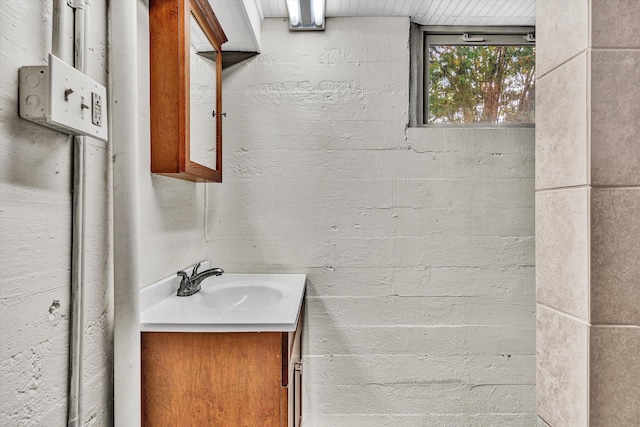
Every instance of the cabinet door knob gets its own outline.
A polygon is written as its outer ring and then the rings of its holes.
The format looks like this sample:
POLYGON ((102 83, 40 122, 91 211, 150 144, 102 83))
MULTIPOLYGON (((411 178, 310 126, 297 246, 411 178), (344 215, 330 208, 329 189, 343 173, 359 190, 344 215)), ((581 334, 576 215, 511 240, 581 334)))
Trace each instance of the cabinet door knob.
MULTIPOLYGON (((216 113, 214 109, 212 112, 212 117, 216 118, 214 117, 216 117, 216 113)), ((221 114, 220 112, 220 115, 226 117, 227 115, 227 113, 226 112, 222 112, 221 114)))

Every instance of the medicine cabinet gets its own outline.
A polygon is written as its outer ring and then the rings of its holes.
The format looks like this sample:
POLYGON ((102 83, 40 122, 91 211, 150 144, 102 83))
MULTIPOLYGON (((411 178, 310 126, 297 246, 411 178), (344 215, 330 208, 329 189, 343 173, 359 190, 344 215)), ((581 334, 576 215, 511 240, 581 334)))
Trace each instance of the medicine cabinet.
POLYGON ((149 11, 150 43, 150 80, 151 172, 192 181, 222 182, 222 177, 222 64, 221 45, 228 40, 207 0, 150 0, 149 11), (198 52, 207 52, 203 56, 198 52))

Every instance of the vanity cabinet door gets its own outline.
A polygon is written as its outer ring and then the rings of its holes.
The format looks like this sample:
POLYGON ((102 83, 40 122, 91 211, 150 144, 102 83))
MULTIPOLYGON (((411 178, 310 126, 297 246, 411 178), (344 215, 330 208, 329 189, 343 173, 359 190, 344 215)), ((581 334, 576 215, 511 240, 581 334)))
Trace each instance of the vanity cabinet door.
POLYGON ((281 419, 281 376, 282 372, 281 353, 281 333, 176 333, 142 332, 142 390, 143 426, 173 427, 188 426, 280 427, 281 419))
POLYGON ((299 427, 301 422, 301 344, 303 311, 295 332, 231 332, 227 333, 165 332, 141 332, 142 361, 142 420, 145 427, 217 426, 250 427, 299 427))
POLYGON ((292 383, 293 388, 292 392, 293 396, 292 400, 291 417, 290 425, 293 427, 298 427, 301 425, 302 407, 301 409, 302 389, 302 374, 301 363, 294 365, 293 384, 292 383))
POLYGON ((283 347, 283 361, 286 357, 286 372, 283 367, 283 380, 286 379, 282 386, 286 388, 286 394, 283 392, 283 402, 286 398, 286 404, 284 404, 283 416, 287 418, 282 420, 282 426, 293 427, 298 427, 301 425, 302 405, 301 401, 302 395, 302 377, 301 342, 302 334, 304 307, 300 313, 300 318, 296 330, 287 334, 287 339, 286 354, 283 347))

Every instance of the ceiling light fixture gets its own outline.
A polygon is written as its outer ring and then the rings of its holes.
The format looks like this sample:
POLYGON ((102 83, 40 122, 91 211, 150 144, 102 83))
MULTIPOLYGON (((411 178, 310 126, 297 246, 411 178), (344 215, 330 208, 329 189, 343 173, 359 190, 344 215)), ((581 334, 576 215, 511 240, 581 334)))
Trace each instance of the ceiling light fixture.
POLYGON ((300 24, 300 20, 301 10, 299 0, 287 0, 286 3, 289 15, 290 27, 296 27, 300 24))
POLYGON ((286 3, 289 15, 289 29, 293 31, 321 31, 325 29, 325 0, 286 0, 286 3))

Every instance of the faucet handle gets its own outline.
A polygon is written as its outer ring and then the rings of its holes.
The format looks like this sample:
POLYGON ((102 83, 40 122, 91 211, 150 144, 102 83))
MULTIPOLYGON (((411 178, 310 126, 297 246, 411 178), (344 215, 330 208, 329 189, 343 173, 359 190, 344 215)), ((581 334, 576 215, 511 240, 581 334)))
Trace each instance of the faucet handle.
POLYGON ((187 282, 189 278, 186 272, 182 271, 178 271, 176 274, 182 278, 181 282, 184 283, 186 280, 187 282))
POLYGON ((190 280, 187 273, 183 271, 178 271, 177 274, 181 279, 181 280, 177 293, 178 296, 183 296, 188 295, 189 288, 191 287, 190 284, 190 280))
POLYGON ((192 278, 196 275, 200 266, 202 262, 200 262, 194 266, 191 277, 192 278))

